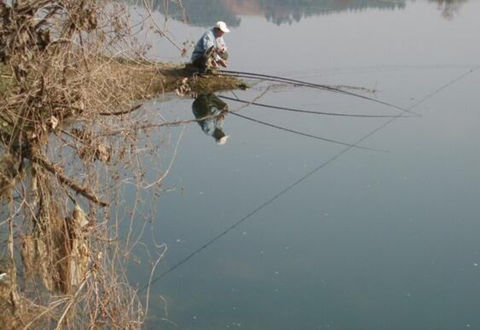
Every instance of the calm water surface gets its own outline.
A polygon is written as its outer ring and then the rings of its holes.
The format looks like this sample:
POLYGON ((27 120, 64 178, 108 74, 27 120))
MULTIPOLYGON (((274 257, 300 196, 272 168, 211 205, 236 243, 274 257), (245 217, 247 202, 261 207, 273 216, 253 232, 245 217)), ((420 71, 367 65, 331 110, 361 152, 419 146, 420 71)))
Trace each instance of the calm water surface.
MULTIPOLYGON (((280 75, 324 84, 361 86, 378 91, 367 95, 409 108, 423 116, 418 118, 376 119, 325 117, 276 111, 250 106, 239 112, 257 119, 318 136, 354 143, 366 137, 360 144, 389 151, 379 152, 351 149, 278 130, 228 115, 223 126, 230 140, 220 147, 195 124, 185 127, 176 160, 164 187, 176 188, 162 195, 154 207, 157 211, 154 228, 145 234, 145 241, 153 247, 153 240, 168 243, 168 253, 155 274, 159 275, 241 219, 248 219, 152 285, 149 328, 154 329, 480 329, 480 146, 480 92, 480 19, 480 1, 330 1, 295 6, 272 1, 214 1, 203 4, 211 9, 190 11, 191 26, 171 19, 168 26, 176 41, 194 40, 222 14, 233 29, 225 38, 231 54, 229 69, 280 75), (251 216, 252 212, 314 169, 314 173, 251 216)), ((322 111, 367 114, 398 114, 395 109, 347 96, 298 87, 277 86, 266 93, 258 102, 322 111)), ((184 98, 150 105, 168 119, 192 119, 192 99, 184 98)), ((160 40, 153 40, 151 56, 178 62, 185 61, 174 47, 160 40)), ((248 91, 235 92, 238 97, 250 100, 262 93, 269 85, 261 82, 248 91)), ((133 279, 144 285, 149 266, 143 263, 132 268, 133 279)), ((227 100, 231 111, 242 105, 227 100)), ((187 10, 196 3, 185 1, 187 10)), ((180 130, 171 129, 176 137, 180 130)))

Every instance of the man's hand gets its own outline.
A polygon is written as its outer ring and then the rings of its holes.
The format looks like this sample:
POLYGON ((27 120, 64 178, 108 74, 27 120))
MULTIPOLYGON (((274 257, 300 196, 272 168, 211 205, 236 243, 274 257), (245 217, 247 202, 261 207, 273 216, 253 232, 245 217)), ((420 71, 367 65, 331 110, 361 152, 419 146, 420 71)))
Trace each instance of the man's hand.
POLYGON ((215 62, 225 68, 227 67, 227 62, 224 60, 220 58, 221 59, 219 59, 215 62))

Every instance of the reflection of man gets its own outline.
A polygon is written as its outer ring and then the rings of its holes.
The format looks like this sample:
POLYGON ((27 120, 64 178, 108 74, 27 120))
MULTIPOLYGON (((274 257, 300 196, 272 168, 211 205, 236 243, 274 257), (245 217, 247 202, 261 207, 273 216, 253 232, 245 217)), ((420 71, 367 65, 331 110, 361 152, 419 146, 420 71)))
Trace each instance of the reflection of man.
POLYGON ((199 69, 203 74, 208 68, 212 67, 216 68, 220 65, 226 68, 227 64, 228 54, 226 45, 223 38, 223 34, 230 32, 225 22, 219 20, 216 25, 204 33, 203 35, 197 43, 192 54, 191 60, 193 65, 199 69))
POLYGON ((200 94, 194 101, 192 105, 192 109, 196 119, 203 119, 198 122, 204 133, 213 137, 217 143, 222 145, 226 143, 228 136, 223 131, 223 124, 227 110, 228 112, 228 105, 213 94, 200 94))

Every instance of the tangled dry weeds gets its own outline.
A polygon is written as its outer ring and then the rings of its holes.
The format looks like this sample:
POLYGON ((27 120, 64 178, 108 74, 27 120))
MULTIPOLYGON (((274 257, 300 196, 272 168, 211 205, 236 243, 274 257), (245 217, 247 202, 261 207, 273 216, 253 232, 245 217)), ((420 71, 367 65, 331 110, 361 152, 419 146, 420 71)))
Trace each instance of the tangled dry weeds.
MULTIPOLYGON (((15 0, 0 3, 0 146, 2 153, 0 160, 0 199, 3 212, 0 225, 4 228, 0 281, 0 328, 92 328, 104 326, 111 328, 139 328, 145 317, 144 305, 126 279, 125 267, 132 244, 120 245, 118 223, 111 224, 116 204, 116 192, 122 173, 129 170, 139 187, 145 171, 138 162, 137 139, 145 127, 137 124, 129 115, 141 108, 141 102, 163 92, 232 88, 238 85, 237 79, 227 78, 213 80, 203 77, 190 78, 193 72, 187 67, 180 68, 147 61, 141 58, 142 48, 132 41, 131 24, 124 8, 116 2, 85 0, 15 0)), ((164 172, 154 185, 161 184, 164 172)))
MULTIPOLYGON (((106 229, 95 225, 97 210, 109 204, 108 196, 99 196, 99 185, 94 175, 96 162, 110 162, 109 148, 94 138, 104 123, 98 119, 101 112, 111 112, 133 106, 136 101, 150 96, 148 86, 139 85, 132 89, 133 80, 124 72, 134 73, 131 67, 119 66, 119 61, 108 59, 104 54, 108 47, 127 35, 128 25, 118 13, 119 8, 114 5, 101 6, 94 0, 77 1, 65 0, 27 0, 0 3, 0 55, 2 79, 0 114, 0 140, 2 149, 0 191, 5 207, 10 213, 2 223, 9 229, 6 244, 8 259, 4 266, 7 278, 3 280, 0 294, 1 316, 0 321, 2 328, 56 327, 61 328, 91 327, 107 324, 111 327, 139 327, 143 318, 141 304, 130 287, 121 285, 122 279, 108 265, 120 263, 111 258, 97 241, 106 235, 106 229), (78 163, 74 170, 70 170, 64 160, 66 151, 78 163), (80 204, 90 212, 85 213, 80 204)), ((145 65, 137 65, 136 71, 145 70, 145 65)))

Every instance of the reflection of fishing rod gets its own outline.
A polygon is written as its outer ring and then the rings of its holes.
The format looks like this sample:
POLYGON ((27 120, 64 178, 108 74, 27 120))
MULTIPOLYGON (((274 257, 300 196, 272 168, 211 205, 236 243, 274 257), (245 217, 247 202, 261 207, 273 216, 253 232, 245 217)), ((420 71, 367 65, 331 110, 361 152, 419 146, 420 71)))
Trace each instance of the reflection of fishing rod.
POLYGON ((218 95, 218 97, 224 99, 234 101, 241 103, 263 107, 276 110, 281 110, 286 111, 303 113, 320 115, 333 116, 347 117, 366 118, 396 118, 400 117, 407 118, 412 116, 384 115, 374 115, 356 114, 338 113, 315 111, 292 108, 288 107, 278 106, 261 103, 234 98, 221 95, 218 95))
POLYGON ((289 83, 295 85, 325 90, 329 91, 343 94, 364 99, 373 102, 381 104, 401 111, 406 112, 418 117, 419 115, 411 111, 387 102, 376 99, 370 97, 347 91, 337 88, 331 86, 313 83, 290 78, 287 78, 278 76, 247 72, 236 71, 226 70, 220 70, 214 73, 220 75, 232 76, 253 79, 264 80, 268 81, 289 83))
POLYGON ((240 114, 236 112, 229 112, 231 114, 250 121, 263 125, 274 128, 292 133, 303 136, 319 140, 336 144, 347 146, 351 148, 355 148, 372 151, 380 151, 385 152, 385 150, 370 148, 344 142, 337 140, 322 137, 310 134, 280 126, 266 122, 262 121, 240 114))

